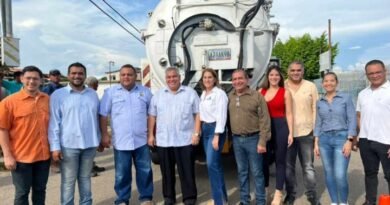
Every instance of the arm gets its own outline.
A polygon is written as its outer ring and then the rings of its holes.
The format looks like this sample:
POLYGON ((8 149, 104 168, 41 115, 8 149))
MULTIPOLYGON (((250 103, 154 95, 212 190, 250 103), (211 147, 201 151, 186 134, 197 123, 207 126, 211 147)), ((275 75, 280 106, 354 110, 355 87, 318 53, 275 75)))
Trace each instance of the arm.
POLYGON ((60 161, 62 158, 61 148, 60 137, 60 126, 62 117, 60 109, 60 104, 56 101, 59 96, 55 95, 50 98, 50 116, 48 134, 48 138, 50 146, 50 149, 52 153, 52 157, 55 162, 60 161))
POLYGON ((200 119, 200 114, 198 113, 197 112, 194 116, 195 125, 194 126, 194 134, 192 136, 192 145, 198 145, 200 140, 200 134, 199 136, 201 124, 200 119))
POLYGON ((112 107, 110 93, 108 89, 106 89, 102 98, 99 109, 99 113, 100 117, 99 116, 100 129, 102 136, 101 140, 100 145, 102 148, 102 149, 107 148, 111 145, 111 138, 108 132, 107 125, 108 127, 108 117, 111 112, 111 105, 112 107))
MULTIPOLYGON (((318 111, 316 112, 315 125, 313 134, 315 139, 314 142, 314 153, 317 158, 321 155, 320 154, 318 142, 319 138, 318 138, 321 132, 322 119, 318 111)), ((319 106, 319 104, 322 102, 318 101, 316 105, 319 106)))
POLYGON ((4 156, 4 163, 5 167, 9 170, 15 170, 16 168, 16 161, 12 153, 11 152, 9 144, 9 131, 5 129, 0 128, 0 145, 2 149, 4 156))
MULTIPOLYGON (((312 86, 313 84, 312 95, 312 112, 313 110, 312 117, 314 118, 311 118, 315 121, 317 113, 316 105, 318 98, 319 100, 318 91, 315 85, 313 83, 312 86)), ((315 123, 313 123, 313 131, 314 129, 315 123)))
POLYGON ((227 112, 228 108, 227 107, 228 103, 228 99, 225 92, 223 90, 215 101, 218 103, 216 107, 217 111, 216 124, 215 132, 212 143, 213 148, 217 151, 219 148, 219 135, 223 133, 225 130, 226 123, 227 119, 227 112))
POLYGON ((154 147, 156 143, 155 139, 154 130, 156 122, 156 116, 149 115, 148 118, 148 145, 152 147, 154 147))
POLYGON ((292 97, 290 92, 288 91, 290 90, 285 89, 285 103, 286 117, 289 131, 288 140, 288 146, 291 146, 293 142, 293 121, 292 104, 292 97))
POLYGON ((271 131, 270 126, 271 128, 270 118, 267 105, 265 100, 262 95, 258 94, 259 98, 259 106, 258 110, 259 114, 260 130, 260 139, 258 143, 258 147, 257 149, 259 153, 262 153, 266 152, 266 145, 267 141, 271 139, 271 131))

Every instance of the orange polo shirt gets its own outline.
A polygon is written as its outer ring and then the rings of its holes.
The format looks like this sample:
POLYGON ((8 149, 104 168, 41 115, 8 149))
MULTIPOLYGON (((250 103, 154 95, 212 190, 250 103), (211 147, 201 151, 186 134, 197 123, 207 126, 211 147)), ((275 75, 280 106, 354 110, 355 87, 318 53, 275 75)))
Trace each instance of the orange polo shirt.
POLYGON ((6 98, 0 102, 0 128, 4 129, 9 131, 9 144, 11 152, 17 162, 27 163, 31 163, 44 160, 48 160, 50 157, 50 153, 48 139, 49 108, 49 96, 41 92, 35 97, 31 96, 23 89, 20 91, 6 98))

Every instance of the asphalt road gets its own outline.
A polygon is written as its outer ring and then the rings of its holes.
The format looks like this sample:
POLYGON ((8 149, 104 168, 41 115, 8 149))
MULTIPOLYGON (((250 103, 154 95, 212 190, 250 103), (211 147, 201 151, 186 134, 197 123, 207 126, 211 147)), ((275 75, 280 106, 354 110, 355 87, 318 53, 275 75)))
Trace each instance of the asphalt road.
MULTIPOLYGON (((99 166, 103 166, 107 169, 96 177, 92 178, 93 196, 93 204, 100 205, 108 205, 113 204, 115 197, 115 193, 113 188, 114 184, 114 161, 111 149, 97 155, 96 161, 99 166)), ((349 170, 350 193, 349 200, 349 205, 360 204, 364 203, 364 177, 359 153, 354 152, 351 159, 349 170)), ((234 156, 228 155, 223 157, 223 161, 226 183, 228 190, 229 200, 229 204, 236 204, 239 200, 239 194, 237 176, 234 156)), ((196 176, 198 191, 198 200, 199 204, 208 204, 210 199, 210 192, 207 171, 205 165, 196 164, 196 176)), ((12 183, 10 172, 4 171, 0 173, 0 205, 9 205, 13 204, 14 190, 12 183)), ((60 198, 60 175, 51 173, 47 187, 47 195, 46 204, 51 205, 58 205, 60 198)), ((317 190, 323 205, 330 204, 328 193, 325 186, 322 167, 320 159, 316 159, 315 166, 318 181, 317 190)), ((159 167, 153 164, 154 182, 154 201, 158 204, 163 204, 161 185, 161 177, 159 167)), ((303 188, 302 175, 300 170, 300 166, 297 162, 298 192, 298 198, 294 204, 299 205, 308 204, 305 197, 303 188)), ((384 193, 388 190, 385 187, 385 180, 381 170, 379 176, 379 182, 378 193, 384 193)), ((133 182, 131 204, 139 204, 137 200, 138 196, 137 189, 133 182)), ((270 187, 273 188, 275 183, 274 172, 274 166, 272 166, 271 171, 270 187)), ((179 179, 177 179, 177 201, 181 202, 181 196, 180 192, 179 179)), ((76 203, 78 200, 78 193, 76 188, 76 203)))

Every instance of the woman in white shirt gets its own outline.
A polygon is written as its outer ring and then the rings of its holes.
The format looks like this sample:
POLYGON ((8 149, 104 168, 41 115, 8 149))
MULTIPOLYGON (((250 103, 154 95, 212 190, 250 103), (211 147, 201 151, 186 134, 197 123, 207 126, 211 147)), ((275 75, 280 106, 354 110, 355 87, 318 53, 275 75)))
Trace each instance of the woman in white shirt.
POLYGON ((227 195, 222 166, 221 163, 221 151, 225 141, 226 135, 224 135, 227 116, 227 109, 228 99, 225 91, 218 87, 219 85, 216 71, 210 68, 205 68, 202 73, 202 82, 201 86, 203 90, 201 97, 200 108, 200 118, 202 122, 202 133, 204 149, 206 154, 206 158, 209 178, 211 186, 213 200, 215 205, 220 205, 227 204, 227 195))

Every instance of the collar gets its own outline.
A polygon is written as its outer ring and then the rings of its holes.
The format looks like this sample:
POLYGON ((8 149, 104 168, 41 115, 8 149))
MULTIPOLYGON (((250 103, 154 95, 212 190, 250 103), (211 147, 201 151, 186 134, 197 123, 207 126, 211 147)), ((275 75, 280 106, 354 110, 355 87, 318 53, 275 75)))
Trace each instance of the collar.
POLYGON ((135 84, 133 88, 131 90, 127 90, 126 88, 124 88, 121 84, 117 86, 116 89, 119 90, 125 90, 130 92, 134 90, 138 90, 139 89, 139 85, 137 84, 135 84))
MULTIPOLYGON (((248 86, 246 90, 244 93, 243 92, 241 96, 246 95, 252 95, 253 94, 252 89, 251 90, 248 86)), ((236 92, 236 90, 233 90, 233 94, 236 95, 237 95, 236 92)))
MULTIPOLYGON (((179 89, 175 92, 178 93, 184 91, 185 91, 185 86, 181 85, 180 85, 179 89)), ((168 88, 170 87, 165 87, 164 90, 166 92, 173 92, 168 88)))
POLYGON ((24 88, 23 88, 18 92, 16 94, 18 99, 23 100, 28 98, 32 98, 39 97, 39 98, 43 96, 44 94, 41 92, 39 90, 37 96, 32 96, 26 92, 24 88))
POLYGON ((71 86, 70 85, 69 83, 66 87, 66 90, 70 93, 75 92, 79 93, 83 93, 87 92, 89 88, 85 86, 84 85, 84 89, 81 91, 73 90, 71 86))
MULTIPOLYGON (((340 92, 338 91, 336 91, 336 96, 335 94, 334 98, 339 97, 341 98, 342 96, 340 92)), ((326 93, 322 94, 324 95, 321 95, 320 100, 324 100, 327 101, 326 97, 326 93)))

